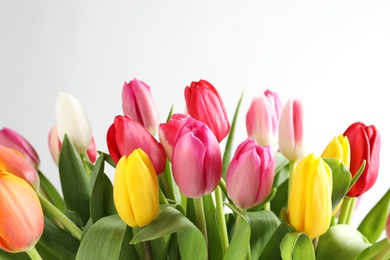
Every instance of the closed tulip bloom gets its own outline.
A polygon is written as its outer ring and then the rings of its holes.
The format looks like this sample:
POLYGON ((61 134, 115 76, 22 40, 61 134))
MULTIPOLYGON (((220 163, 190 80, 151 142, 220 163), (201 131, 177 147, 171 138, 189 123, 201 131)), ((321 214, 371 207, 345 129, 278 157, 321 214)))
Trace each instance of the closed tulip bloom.
POLYGON ((58 134, 61 143, 66 133, 78 152, 81 154, 86 152, 91 142, 92 138, 92 130, 89 121, 85 112, 83 108, 79 102, 75 97, 71 95, 66 93, 60 92, 60 93, 56 102, 56 118, 58 134))
POLYGON ((290 98, 287 102, 283 108, 281 115, 279 126, 279 148, 281 153, 290 161, 297 161, 305 155, 305 152, 303 140, 303 107, 301 101, 297 99, 290 98))
POLYGON ((324 150, 321 156, 323 158, 334 158, 338 159, 343 162, 345 166, 349 169, 350 163, 350 148, 349 144, 348 137, 347 137, 343 135, 338 135, 340 136, 335 136, 332 140, 327 146, 324 150))
POLYGON ((15 131, 9 128, 4 127, 0 132, 0 145, 13 149, 21 153, 30 164, 31 165, 37 170, 39 169, 40 161, 39 157, 35 150, 32 146, 25 138, 15 131))
POLYGON ((167 157, 170 162, 172 159, 172 148, 174 144, 177 132, 180 127, 183 120, 186 116, 186 115, 179 113, 175 113, 177 114, 173 114, 167 123, 162 123, 160 124, 158 133, 160 142, 164 148, 167 157))
POLYGON ((10 173, 0 170, 0 197, 1 195, 0 206, 1 217, 0 226, 0 248, 6 251, 15 253, 18 252, 26 251, 34 247, 42 235, 44 227, 44 218, 41 205, 37 195, 33 188, 24 180, 10 173))
POLYGON ((238 146, 228 168, 226 178, 226 186, 228 195, 236 205, 243 209, 246 209, 257 205, 261 203, 266 199, 270 192, 272 187, 276 162, 274 153, 270 146, 259 146, 255 140, 248 138, 238 146))
POLYGON ((218 141, 207 125, 200 121, 194 119, 188 115, 184 120, 178 131, 172 154, 172 171, 174 178, 182 193, 186 196, 192 198, 196 198, 211 193, 217 186, 222 175, 222 160, 220 148, 218 141))
POLYGON ((310 154, 298 161, 292 181, 292 184, 288 200, 288 210, 287 212, 289 224, 298 232, 304 232, 313 239, 320 236, 326 232, 330 225, 332 214, 332 203, 331 199, 332 189, 332 170, 320 157, 310 154))
POLYGON ((158 110, 154 100, 151 93, 150 87, 144 82, 135 78, 128 83, 124 83, 122 91, 122 102, 123 112, 138 122, 142 125, 148 130, 151 135, 155 135, 157 131, 159 123, 159 119, 158 110))
POLYGON ((274 147, 278 145, 278 139, 279 123, 282 107, 282 103, 277 93, 267 90, 264 94, 257 97, 253 99, 246 115, 246 126, 247 132, 249 137, 255 139, 259 145, 265 146, 270 145, 274 147))
POLYGON ((152 161, 155 171, 159 174, 164 171, 166 163, 166 157, 164 149, 160 143, 139 123, 126 115, 120 115, 115 117, 114 122, 109 128, 107 132, 107 144, 110 155, 116 164, 119 160, 123 155, 129 156, 136 148, 141 148, 148 156, 152 161))
POLYGON ((360 177, 347 194, 350 197, 357 197, 364 193, 372 187, 376 181, 379 169, 380 156, 381 138, 378 130, 373 125, 367 126, 361 122, 356 122, 348 127, 344 134, 349 140, 351 152, 350 171, 353 176, 356 174, 363 161, 366 160, 365 169, 360 177))
POLYGON ((195 119, 199 120, 203 122, 209 127, 216 137, 219 143, 228 135, 230 129, 230 125, 227 114, 224 104, 220 95, 213 85, 205 80, 201 80, 198 82, 192 82, 191 85, 185 88, 185 97, 186 107, 188 114, 195 119))
POLYGON ((156 172, 151 161, 145 152, 138 148, 131 153, 128 157, 124 156, 120 159, 116 167, 114 179, 114 186, 113 190, 114 194, 114 202, 118 213, 122 220, 128 225, 132 227, 142 227, 148 225, 157 215, 159 207, 159 190, 156 172))
POLYGON ((18 151, 8 148, 4 146, 0 145, 0 170, 2 171, 9 172, 23 179, 29 183, 35 190, 39 190, 39 176, 37 172, 22 155, 18 151))

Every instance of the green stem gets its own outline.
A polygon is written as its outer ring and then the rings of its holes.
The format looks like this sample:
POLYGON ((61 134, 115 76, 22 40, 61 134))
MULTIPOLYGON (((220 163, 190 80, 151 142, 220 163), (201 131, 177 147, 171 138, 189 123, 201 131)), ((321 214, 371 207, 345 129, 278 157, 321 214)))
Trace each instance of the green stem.
POLYGON ((206 241, 206 245, 208 245, 208 241, 207 228, 205 214, 204 212, 203 199, 202 197, 198 197, 200 198, 195 198, 193 199, 195 210, 197 225, 199 229, 200 229, 204 236, 206 241))
POLYGON ((83 153, 81 154, 80 155, 80 156, 82 160, 83 164, 87 174, 88 178, 90 178, 91 174, 92 173, 90 168, 88 167, 87 162, 88 161, 90 161, 88 156, 87 153, 83 153))
POLYGON ((42 260, 42 258, 36 249, 35 246, 30 249, 26 251, 25 251, 29 256, 32 260, 42 260))
POLYGON ((76 226, 66 215, 57 208, 48 200, 41 194, 37 193, 43 208, 62 223, 67 230, 76 238, 80 240, 81 240, 82 234, 82 233, 81 229, 76 226))
POLYGON ((226 187, 226 183, 223 178, 221 178, 219 183, 219 187, 220 187, 223 193, 226 197, 231 205, 235 205, 234 203, 228 196, 226 187))
POLYGON ((348 219, 351 203, 352 202, 351 197, 345 196, 342 203, 339 216, 338 223, 339 224, 348 224, 348 219))
POLYGON ((221 187, 217 186, 215 190, 216 210, 217 217, 218 221, 219 230, 220 230, 221 239, 223 254, 224 255, 229 245, 229 244, 226 221, 224 214, 224 210, 221 187))
POLYGON ((159 178, 161 182, 163 189, 164 193, 168 199, 172 200, 177 201, 176 194, 174 190, 173 185, 171 167, 169 160, 166 160, 166 165, 165 169, 163 173, 159 175, 159 178))
POLYGON ((352 216, 356 205, 357 199, 356 197, 352 197, 351 200, 351 202, 349 208, 348 215, 346 220, 346 224, 352 223, 351 222, 352 216))
POLYGON ((146 260, 152 260, 153 258, 151 245, 150 241, 145 241, 143 242, 144 258, 146 260))
MULTIPOLYGON (((296 161, 290 161, 289 168, 289 181, 288 192, 288 196, 289 196, 292 184, 292 181, 295 169, 296 161)), ((288 202, 288 197, 287 200, 288 202)))

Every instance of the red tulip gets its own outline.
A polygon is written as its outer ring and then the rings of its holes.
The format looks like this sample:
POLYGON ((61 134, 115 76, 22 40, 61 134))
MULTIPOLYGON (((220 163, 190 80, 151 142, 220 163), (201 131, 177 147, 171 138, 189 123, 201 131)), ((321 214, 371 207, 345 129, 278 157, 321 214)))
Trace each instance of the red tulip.
POLYGON ((166 163, 166 157, 164 149, 160 143, 139 123, 126 115, 123 116, 119 115, 115 117, 114 122, 109 128, 107 134, 107 144, 109 152, 116 164, 123 155, 129 156, 135 149, 140 148, 149 156, 153 164, 157 174, 161 173, 164 171, 166 163))
POLYGON ((164 148, 167 157, 169 161, 171 161, 172 155, 172 148, 174 144, 177 132, 180 127, 183 120, 186 116, 186 115, 178 113, 177 114, 173 114, 167 123, 161 123, 159 127, 159 131, 158 133, 160 142, 164 148))
POLYGON ((204 80, 200 80, 199 82, 192 82, 190 86, 185 88, 185 98, 187 111, 193 118, 201 121, 205 123, 211 130, 217 138, 218 142, 220 142, 226 137, 230 130, 230 126, 226 110, 224 105, 222 99, 217 91, 212 84, 204 80))
POLYGON ((377 178, 379 168, 381 139, 379 132, 373 125, 367 126, 360 122, 356 122, 348 127, 343 136, 347 136, 350 144, 351 155, 350 162, 350 171, 354 177, 364 160, 366 160, 365 169, 360 177, 348 193, 347 195, 351 197, 356 197, 364 193, 373 186, 377 178))
POLYGON ((181 191, 185 196, 193 198, 201 197, 203 195, 210 194, 217 186, 222 175, 222 157, 218 141, 207 125, 202 122, 195 119, 188 115, 184 120, 178 131, 172 154, 172 172, 175 180, 181 191))

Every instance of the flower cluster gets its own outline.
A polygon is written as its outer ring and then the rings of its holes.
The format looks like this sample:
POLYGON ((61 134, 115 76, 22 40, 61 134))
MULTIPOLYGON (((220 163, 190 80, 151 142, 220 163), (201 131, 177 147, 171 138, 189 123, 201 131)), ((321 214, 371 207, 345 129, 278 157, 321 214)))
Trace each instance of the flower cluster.
POLYGON ((135 79, 123 84, 122 99, 123 114, 116 115, 106 134, 107 152, 97 150, 88 117, 75 96, 61 92, 56 103, 56 123, 49 132, 48 143, 53 159, 57 166, 62 188, 58 191, 39 169, 41 162, 35 150, 25 138, 12 129, 4 128, 0 131, 0 192, 2 197, 0 205, 0 259, 25 259, 27 253, 31 259, 335 259, 388 259, 390 255, 390 189, 376 201, 357 229, 350 224, 358 198, 373 186, 378 176, 381 140, 380 133, 374 125, 366 125, 362 122, 354 122, 342 133, 336 133, 320 155, 310 152, 304 141, 304 106, 299 99, 291 98, 284 104, 276 92, 268 90, 253 99, 245 115, 247 135, 234 150, 233 140, 242 97, 238 101, 234 117, 230 120, 219 92, 209 81, 201 80, 184 88, 186 111, 170 111, 166 122, 161 122, 150 88, 145 82, 135 79), (114 177, 106 174, 106 167, 114 168, 114 177))

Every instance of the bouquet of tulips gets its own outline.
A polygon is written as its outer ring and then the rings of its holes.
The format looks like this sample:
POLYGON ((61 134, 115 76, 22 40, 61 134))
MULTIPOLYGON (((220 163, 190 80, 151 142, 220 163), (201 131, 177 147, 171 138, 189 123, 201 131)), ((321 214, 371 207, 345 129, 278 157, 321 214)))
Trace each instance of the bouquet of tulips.
POLYGON ((88 118, 81 105, 74 96, 61 92, 56 103, 56 123, 49 133, 49 147, 54 160, 58 166, 61 190, 57 189, 39 169, 40 161, 36 152, 29 142, 14 130, 4 127, 0 132, 0 259, 103 259, 359 259, 388 259, 390 255, 390 188, 368 207, 372 208, 358 227, 351 226, 351 220, 358 198, 373 186, 378 176, 381 138, 375 126, 357 122, 353 123, 342 133, 336 133, 320 155, 308 152, 304 144, 303 105, 299 99, 291 98, 283 104, 277 93, 268 90, 253 99, 246 114, 246 128, 248 135, 233 148, 233 139, 242 99, 241 94, 233 118, 229 120, 222 98, 214 86, 205 79, 192 83, 184 89, 186 110, 181 112, 169 111, 166 121, 160 121, 150 87, 136 78, 123 85, 122 97, 123 115, 116 115, 106 134, 107 152, 97 149, 88 118), (106 174, 112 169, 113 175, 106 174))

